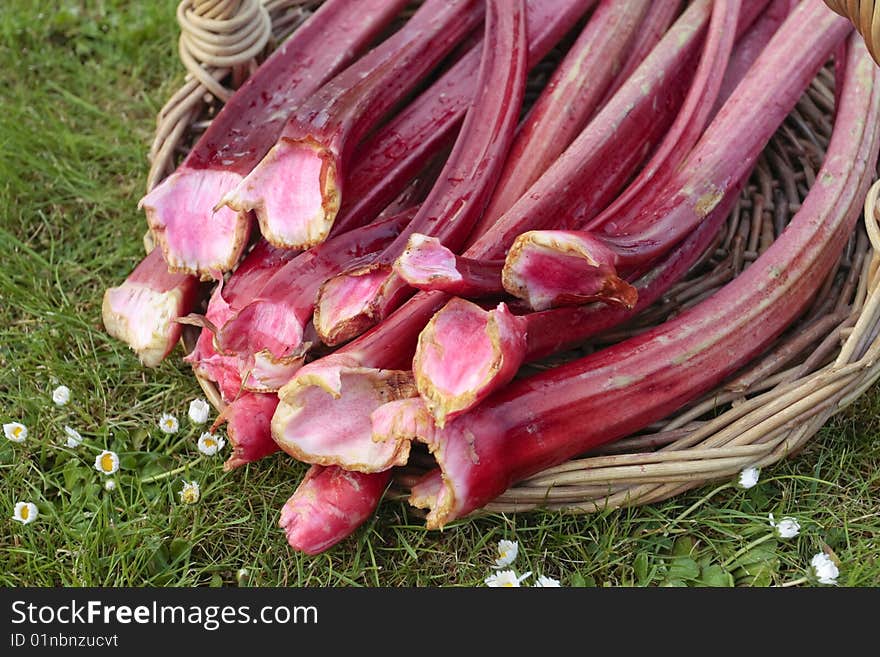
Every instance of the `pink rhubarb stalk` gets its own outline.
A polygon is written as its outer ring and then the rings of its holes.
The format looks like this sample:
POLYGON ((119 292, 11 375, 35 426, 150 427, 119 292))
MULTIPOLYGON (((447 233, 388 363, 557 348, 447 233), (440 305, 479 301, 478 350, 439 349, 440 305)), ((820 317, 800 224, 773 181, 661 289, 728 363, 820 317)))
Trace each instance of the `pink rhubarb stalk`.
POLYGON ((410 237, 405 250, 393 265, 394 272, 411 287, 422 290, 437 290, 453 295, 470 298, 501 295, 505 292, 500 281, 505 260, 480 261, 456 255, 453 251, 443 245, 438 239, 414 232, 410 237))
MULTIPOLYGON (((373 135, 358 146, 353 157, 354 165, 331 235, 338 234, 369 222, 425 166, 429 159, 452 143, 475 93, 481 61, 482 43, 477 43, 445 72, 442 76, 373 135)), ((590 7, 596 0, 528 0, 526 4, 528 40, 528 69, 536 65, 590 7)))
POLYGON ((247 177, 220 202, 240 212, 252 210, 256 213, 263 236, 277 246, 304 248, 324 241, 332 228, 350 173, 351 157, 357 144, 400 101, 405 97, 482 18, 482 4, 474 0, 426 0, 400 30, 328 82, 301 104, 288 121, 275 145, 247 177))
POLYGON ((374 513, 390 481, 391 471, 372 474, 355 473, 336 467, 313 465, 308 471, 294 493, 282 509, 279 525, 285 532, 289 545, 296 550, 312 555, 325 551, 350 535, 374 513))
POLYGON ((367 264, 395 238, 412 218, 418 208, 412 208, 393 217, 342 234, 304 252, 280 267, 256 295, 222 326, 216 336, 217 347, 225 355, 235 355, 239 360, 245 388, 262 392, 274 391, 287 382, 302 363, 303 338, 312 314, 318 289, 325 280, 355 263, 367 264))
POLYGON ((242 383, 237 359, 220 353, 216 350, 214 342, 215 332, 252 300, 278 269, 283 264, 296 256, 294 251, 276 248, 263 241, 259 241, 245 258, 226 283, 219 282, 211 296, 205 316, 191 315, 181 321, 203 327, 194 349, 184 360, 192 366, 195 373, 218 384, 223 401, 230 402, 238 396, 242 383))
POLYGON ((497 0, 491 0, 487 5, 483 60, 477 85, 478 91, 451 154, 427 198, 410 224, 372 265, 344 273, 330 280, 322 287, 314 315, 315 327, 324 344, 336 345, 358 335, 385 316, 413 292, 393 271, 391 266, 404 250, 411 234, 417 232, 439 239, 446 246, 453 249, 460 247, 487 204, 511 143, 522 102, 527 61, 525 12, 522 0, 507 3, 502 7, 497 0))
POLYGON ((659 42, 681 11, 681 2, 674 0, 666 2, 651 2, 642 22, 627 51, 626 57, 600 104, 601 108, 619 89, 659 42))
POLYGON ((137 355, 143 365, 147 367, 156 367, 173 349, 180 338, 182 327, 175 319, 190 311, 196 300, 198 289, 198 280, 190 275, 169 272, 160 248, 154 248, 120 286, 107 289, 103 297, 102 316, 105 328, 110 335, 126 343, 137 355))
POLYGON ((276 141, 289 116, 303 100, 311 96, 323 83, 357 56, 391 21, 406 4, 406 0, 363 0, 353 12, 349 0, 328 0, 275 51, 227 102, 175 172, 144 197, 139 204, 145 210, 150 227, 171 269, 211 278, 234 267, 247 243, 251 222, 249 215, 224 208, 214 211, 217 201, 236 186, 254 168, 276 141))
POLYGON ((225 408, 215 424, 215 428, 225 421, 227 435, 233 447, 233 453, 223 465, 227 471, 248 463, 253 462, 278 451, 278 447, 271 436, 271 420, 278 404, 277 394, 258 394, 244 391, 225 408))
POLYGON ((553 73, 549 81, 518 130, 490 203, 474 230, 478 235, 484 231, 515 202, 569 144, 593 115, 606 90, 612 82, 651 3, 646 0, 619 2, 615 0, 602 0, 577 39, 553 73))
POLYGON ((657 149, 632 183, 594 220, 589 225, 594 228, 612 220, 618 225, 625 221, 626 212, 635 212, 642 205, 651 203, 653 196, 670 175, 687 156, 700 137, 712 113, 735 41, 736 29, 740 16, 741 2, 737 0, 715 0, 704 47, 695 77, 679 113, 657 149))
POLYGON ((512 317, 503 302, 494 312, 455 298, 436 314, 421 333, 413 362, 414 377, 420 394, 438 426, 442 428, 447 421, 465 413, 511 381, 521 365, 580 345, 591 337, 631 319, 658 299, 688 272, 709 246, 727 218, 737 199, 741 184, 730 191, 707 219, 655 268, 634 282, 636 302, 634 306, 598 304, 559 307, 512 317), (494 316, 504 312, 507 316, 505 341, 497 339, 494 316), (451 312, 457 315, 468 314, 468 324, 456 323, 451 335, 444 334, 450 324, 444 316, 451 312), (450 346, 443 359, 426 357, 424 353, 435 351, 437 344, 450 346), (481 343, 483 349, 452 350, 452 340, 462 343, 481 343))
POLYGON ((878 72, 862 42, 855 35, 850 42, 839 113, 824 163, 807 197, 785 232, 748 269, 712 297, 646 333, 547 372, 512 383, 471 412, 448 423, 444 429, 433 428, 421 399, 396 401, 373 413, 374 437, 385 442, 415 438, 427 444, 441 469, 440 488, 435 471, 428 474, 413 501, 429 509, 426 526, 436 529, 487 504, 513 484, 604 443, 629 435, 664 417, 713 388, 759 354, 806 309, 839 256, 854 227, 877 162, 879 124, 871 119, 880 111, 878 72))
MULTIPOLYGON (((709 0, 698 0, 691 4, 624 86, 549 169, 511 209, 462 255, 479 261, 502 257, 517 235, 527 230, 555 225, 568 214, 594 216, 625 181, 650 145, 657 141, 674 118, 674 110, 683 99, 689 82, 687 67, 694 62, 709 18, 709 0)), ((273 436, 279 443, 298 435, 309 434, 312 446, 327 463, 343 464, 359 459, 361 454, 375 449, 369 429, 369 416, 384 398, 398 399, 417 394, 412 374, 401 369, 410 370, 418 336, 433 314, 450 299, 445 293, 434 291, 421 292, 374 328, 326 357, 305 365, 278 393, 280 401, 273 423, 273 436), (331 430, 325 430, 311 419, 321 416, 338 418, 331 430), (389 387, 389 383, 406 379, 411 384, 404 390, 389 387), (307 415, 301 411, 308 406, 311 410, 307 415)), ((396 457, 399 453, 386 447, 385 456, 396 457)))
POLYGON ((543 300, 563 298, 569 291, 564 286, 575 280, 580 283, 575 300, 590 297, 590 282, 596 282, 595 295, 600 296, 600 287, 615 279, 646 268, 669 251, 708 216, 726 194, 752 167, 765 145, 793 107, 822 64, 849 32, 851 26, 820 3, 809 0, 801 3, 780 28, 715 118, 685 161, 668 178, 668 182, 648 198, 631 217, 624 210, 621 217, 603 223, 597 218, 597 228, 581 234, 569 233, 566 240, 554 240, 554 235, 529 233, 519 236, 507 256, 504 271, 505 289, 518 298, 543 300), (557 279, 543 276, 536 266, 548 268, 553 265, 566 270, 566 276, 557 279), (802 31, 803 24, 811 24, 808 34, 802 31))
MULTIPOLYGON (((435 223, 442 236, 452 240, 463 240, 470 226, 485 206, 512 137, 522 98, 525 75, 525 18, 522 1, 490 0, 487 5, 484 59, 477 87, 480 92, 469 111, 452 153, 435 186, 406 230, 418 223, 424 226, 435 223)), ((278 393, 287 403, 280 405, 273 419, 273 437, 283 449, 300 460, 311 463, 332 464, 363 472, 382 471, 404 460, 409 454, 388 452, 385 445, 364 441, 346 452, 339 460, 340 446, 351 442, 343 427, 351 425, 353 416, 346 408, 356 409, 415 394, 411 374, 389 371, 372 378, 372 372, 351 369, 345 356, 334 355, 315 366, 301 372, 278 393), (320 423, 315 421, 328 400, 337 400, 338 411, 320 423)), ((373 266, 386 280, 392 278, 381 258, 393 251, 398 243, 405 244, 408 237, 405 230, 380 257, 380 267, 373 266)), ((317 303, 314 322, 320 336, 321 330, 323 295, 317 303)), ((370 281, 368 276, 352 277, 345 280, 370 281)), ((339 295, 340 304, 347 298, 339 295)))

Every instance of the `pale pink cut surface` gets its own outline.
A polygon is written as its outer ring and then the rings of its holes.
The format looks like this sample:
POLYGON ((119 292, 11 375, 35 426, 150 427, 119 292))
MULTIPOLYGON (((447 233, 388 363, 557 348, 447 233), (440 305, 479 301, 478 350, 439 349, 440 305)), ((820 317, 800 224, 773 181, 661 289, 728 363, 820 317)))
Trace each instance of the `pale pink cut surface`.
POLYGON ((329 234, 334 218, 325 216, 320 180, 323 161, 318 151, 310 145, 283 140, 277 143, 250 174, 232 191, 224 197, 223 202, 240 211, 253 210, 257 217, 263 237, 273 245, 291 248, 306 248, 323 242, 329 234))
POLYGON ((226 207, 214 211, 214 207, 223 196, 238 185, 242 178, 239 174, 228 171, 183 169, 174 173, 141 199, 139 206, 145 210, 150 227, 163 252, 170 269, 197 274, 206 279, 217 276, 219 272, 228 271, 234 267, 246 246, 250 231, 250 218, 226 207))
POLYGON ((386 268, 378 268, 361 275, 343 274, 332 278, 325 283, 321 290, 316 309, 316 327, 320 335, 329 337, 335 334, 337 328, 365 313, 390 275, 386 268))
POLYGON ((402 395, 415 395, 415 388, 410 386, 403 390, 392 383, 396 373, 365 368, 351 368, 322 365, 302 369, 292 382, 279 391, 281 401, 272 420, 272 435, 282 449, 303 462, 326 465, 334 465, 361 472, 377 472, 405 463, 408 456, 408 444, 404 453, 400 451, 398 445, 390 442, 378 443, 373 441, 370 420, 371 413, 383 404, 402 395))
POLYGON ((419 345, 420 371, 429 378, 436 390, 449 397, 454 397, 475 389, 488 377, 496 358, 496 349, 487 331, 491 315, 474 304, 448 304, 444 310, 436 315, 436 322, 420 336, 419 345))
POLYGON ((221 328, 219 342, 222 349, 239 353, 247 353, 256 347, 259 351, 267 350, 276 358, 282 358, 296 351, 302 343, 305 322, 310 318, 302 319, 288 309, 268 300, 258 299, 246 306, 221 328))
POLYGON ((264 350, 253 355, 253 362, 247 369, 248 376, 244 381, 244 389, 256 392, 275 392, 288 383, 295 375, 303 365, 305 357, 305 353, 293 355, 279 359, 274 358, 272 354, 264 350))
POLYGON ((178 290, 159 292, 144 284, 127 282, 122 285, 105 291, 102 312, 105 327, 110 335, 127 343, 138 356, 143 364, 148 367, 156 367, 174 347, 181 335, 182 326, 175 321, 183 310, 181 306, 185 296, 178 290))
POLYGON ((600 241, 585 234, 579 235, 562 231, 531 231, 520 236, 510 250, 503 274, 505 288, 512 294, 528 301, 532 308, 538 311, 545 310, 566 300, 579 299, 584 301, 603 300, 614 303, 636 302, 636 293, 629 285, 617 277, 614 265, 616 258, 615 254, 600 241))
POLYGON ((414 233, 410 238, 406 249, 395 264, 395 269, 401 277, 408 283, 416 286, 420 285, 427 286, 439 280, 454 282, 462 281, 462 277, 456 268, 456 258, 454 253, 442 245, 438 239, 414 233))

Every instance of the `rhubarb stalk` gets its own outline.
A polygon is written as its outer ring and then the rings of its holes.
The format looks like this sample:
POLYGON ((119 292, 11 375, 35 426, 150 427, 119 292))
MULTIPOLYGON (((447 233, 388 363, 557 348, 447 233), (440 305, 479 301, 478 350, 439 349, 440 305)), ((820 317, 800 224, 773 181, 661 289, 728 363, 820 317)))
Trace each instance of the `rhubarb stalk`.
POLYGON ((211 278, 234 267, 247 243, 251 222, 248 215, 223 208, 213 211, 215 204, 247 175, 275 143, 289 116, 303 100, 309 97, 328 79, 354 58, 384 29, 406 4, 406 0, 362 0, 354 12, 348 0, 328 0, 290 36, 230 98, 175 172, 144 197, 138 205, 145 210, 150 227, 171 269, 211 278))
MULTIPOLYGON (((489 0, 487 8, 483 61, 477 87, 480 91, 469 110, 460 134, 438 181, 410 224, 365 274, 376 272, 376 276, 342 276, 341 280, 358 284, 381 277, 383 282, 399 280, 390 271, 390 260, 381 260, 391 254, 398 254, 414 225, 430 227, 433 223, 442 238, 461 241, 487 202, 510 143, 522 100, 526 63, 524 7, 522 0, 511 4, 503 0, 489 0)), ((380 375, 375 382, 364 371, 344 372, 334 381, 331 373, 316 374, 327 362, 302 372, 278 393, 289 403, 280 405, 273 421, 273 436, 283 449, 297 458, 310 463, 333 464, 364 472, 385 470, 406 455, 378 451, 376 443, 362 442, 363 450, 352 449, 344 460, 337 461, 338 446, 348 441, 348 434, 338 428, 332 431, 305 421, 314 411, 323 414, 322 408, 328 396, 337 400, 342 386, 346 386, 346 395, 338 402, 360 408, 382 400, 387 395, 416 394, 410 375, 398 378, 396 374, 380 375)), ((316 306, 314 323, 323 340, 322 319, 327 319, 324 304, 328 287, 326 283, 316 306)), ((338 285, 333 290, 347 289, 349 294, 336 296, 339 307, 344 308, 357 289, 338 285)), ((348 413, 334 414, 339 425, 350 425, 353 416, 348 413)), ((344 358, 332 358, 332 367, 348 366, 348 362, 344 358)))
POLYGON ((169 273, 160 248, 154 248, 120 286, 107 289, 103 297, 102 316, 105 328, 110 335, 126 343, 137 355, 143 365, 147 367, 156 367, 173 349, 180 337, 182 328, 175 320, 190 310, 197 299, 198 279, 185 274, 169 273))
POLYGON ((289 119, 276 143, 255 168, 220 202, 240 212, 253 210, 257 216, 263 236, 273 244, 291 248, 304 248, 323 242, 330 232, 344 195, 354 147, 482 19, 482 5, 474 0, 426 0, 403 27, 363 57, 326 83, 303 103, 289 119))
POLYGON ((324 281, 354 263, 367 264, 396 237, 412 218, 418 208, 413 208, 395 216, 340 235, 304 252, 278 268, 257 294, 221 326, 216 336, 217 347, 225 355, 235 355, 239 360, 245 388, 263 392, 274 391, 289 380, 302 361, 301 352, 306 326, 312 314, 318 289, 324 281))
POLYGON ((439 239, 447 247, 455 249, 461 246, 488 202, 510 145, 523 98, 527 60, 525 12, 522 0, 502 7, 494 0, 487 4, 486 35, 484 39, 483 60, 477 85, 478 93, 470 109, 448 160, 427 198, 410 224, 372 265, 344 273, 330 280, 321 288, 313 322, 324 344, 336 345, 358 335, 385 316, 413 292, 392 270, 393 263, 406 247, 410 234, 417 232, 439 239))
POLYGON ((645 0, 622 2, 615 0, 602 0, 574 43, 554 71, 550 79, 519 128, 490 203, 473 231, 480 235, 519 198, 569 144, 593 115, 606 90, 610 86, 651 3, 645 0))
POLYGON ((566 239, 554 239, 555 235, 530 232, 519 236, 507 255, 504 271, 504 287, 512 295, 529 300, 534 298, 542 309, 550 298, 563 299, 569 291, 565 287, 572 279, 581 283, 573 301, 589 297, 591 292, 600 298, 603 287, 649 265, 670 250, 707 217, 728 192, 730 186, 740 180, 751 168, 767 142, 795 104, 824 61, 849 32, 852 26, 818 2, 805 1, 790 15, 722 108, 682 165, 668 177, 668 182, 639 207, 633 216, 623 215, 603 222, 601 217, 596 219, 597 227, 589 232, 566 234, 566 239), (554 264, 565 268, 566 276, 557 280, 542 275, 535 263, 546 268, 554 264), (802 31, 803 24, 811 24, 808 34, 802 31))
MULTIPOLYGON (((502 257, 517 235, 532 228, 552 225, 570 210, 593 217, 626 179, 648 145, 656 142, 673 119, 675 109, 686 93, 689 63, 693 63, 709 18, 709 0, 697 0, 686 10, 629 80, 530 190, 463 255, 473 259, 485 260, 502 257)), ((399 398, 417 394, 414 383, 401 395, 398 390, 375 392, 387 386, 388 372, 393 370, 395 382, 412 375, 397 368, 410 369, 419 334, 434 313, 450 299, 445 293, 434 291, 418 294, 374 328, 326 357, 305 365, 286 386, 279 389, 280 402, 273 421, 273 435, 279 443, 289 436, 309 434, 317 446, 322 434, 328 445, 319 451, 330 462, 344 464, 354 458, 345 451, 360 455, 372 441, 369 429, 369 416, 383 397, 399 398), (341 418, 332 431, 323 432, 317 423, 305 421, 296 414, 309 403, 316 416, 341 418)))
POLYGON ((823 164, 808 195, 787 229, 748 269, 714 295, 657 328, 576 361, 510 384, 471 412, 448 423, 444 429, 431 428, 429 415, 420 399, 396 401, 373 413, 374 437, 385 442, 415 438, 427 444, 440 468, 439 488, 436 471, 429 473, 412 502, 428 508, 427 527, 436 529, 487 504, 514 483, 604 443, 629 435, 664 417, 711 389, 760 353, 804 311, 833 266, 854 227, 877 162, 879 123, 870 119, 880 112, 879 74, 862 41, 851 37, 837 121, 823 164))
POLYGON ((294 493, 282 509, 279 525, 285 532, 288 542, 292 548, 310 555, 320 554, 350 535, 374 513, 390 480, 390 471, 373 474, 356 473, 339 468, 312 465, 294 493))

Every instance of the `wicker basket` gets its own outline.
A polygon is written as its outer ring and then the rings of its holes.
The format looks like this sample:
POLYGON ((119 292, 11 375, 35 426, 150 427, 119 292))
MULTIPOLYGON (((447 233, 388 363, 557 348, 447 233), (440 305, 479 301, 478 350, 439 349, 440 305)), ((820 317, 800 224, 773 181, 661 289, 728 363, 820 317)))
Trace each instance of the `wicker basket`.
MULTIPOLYGON (((657 502, 718 479, 728 479, 746 467, 766 467, 799 451, 829 418, 860 397, 880 376, 880 256, 880 207, 875 208, 880 182, 867 194, 865 226, 856 232, 807 313, 762 356, 721 387, 644 432, 609 444, 593 453, 545 471, 511 488, 484 510, 509 512, 543 508, 585 512, 657 502)), ((833 72, 823 69, 764 151, 724 230, 687 278, 632 323, 591 341, 588 351, 638 333, 701 301, 738 275, 769 246, 795 213, 814 179, 830 137, 834 105, 833 72)), ((215 0, 183 0, 177 14, 182 27, 181 58, 191 72, 183 87, 162 110, 151 154, 150 189, 167 174, 231 91, 219 82, 239 83, 273 43, 283 39, 319 1, 293 0, 215 0)), ((875 56, 880 42, 880 6, 872 20, 873 2, 826 1, 836 11, 854 10, 853 18, 875 56)), ((400 496, 432 463, 427 453, 415 451, 409 465, 397 474, 391 493, 400 496)), ((221 411, 224 405, 212 382, 198 379, 210 401, 221 411)), ((534 367, 548 367, 586 352, 581 349, 534 367)), ((185 334, 184 347, 188 352, 194 343, 192 334, 185 334)))

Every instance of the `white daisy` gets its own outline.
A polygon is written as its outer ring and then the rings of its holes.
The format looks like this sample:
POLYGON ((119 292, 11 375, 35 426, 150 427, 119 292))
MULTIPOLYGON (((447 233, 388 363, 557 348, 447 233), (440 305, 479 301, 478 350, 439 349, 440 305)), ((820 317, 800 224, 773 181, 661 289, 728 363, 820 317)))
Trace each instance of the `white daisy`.
POLYGON ((190 420, 197 424, 204 424, 208 419, 210 411, 210 405, 203 399, 196 399, 190 402, 188 413, 190 420))
POLYGON ((177 433, 177 431, 180 427, 180 422, 170 413, 163 413, 159 418, 159 427, 162 431, 162 433, 177 433))
POLYGON ((82 443, 83 439, 80 433, 74 429, 68 426, 64 426, 63 430, 66 435, 66 446, 69 448, 74 448, 78 446, 82 443))
POLYGON ((518 541, 500 540, 497 547, 499 557, 495 561, 495 568, 504 568, 512 564, 515 560, 518 554, 518 541))
POLYGON ((517 576, 514 570, 501 570, 486 577, 484 581, 488 587, 520 587, 521 582, 530 576, 531 572, 524 573, 523 575, 517 576))
POLYGON ((64 406, 69 402, 70 398, 70 390, 67 386, 61 385, 54 389, 52 396, 53 402, 58 406, 64 406))
POLYGON ((836 585, 839 574, 839 569, 832 559, 823 551, 813 556, 811 561, 811 565, 815 574, 818 579, 819 583, 825 584, 836 585))
POLYGON ((26 426, 18 422, 4 423, 3 428, 5 436, 8 440, 18 443, 23 443, 26 439, 28 435, 28 431, 26 426))
POLYGON ((208 432, 203 432, 199 438, 198 443, 198 450, 203 454, 210 456, 216 455, 225 445, 225 441, 222 437, 214 435, 208 432))
POLYGON ((774 518, 774 516, 771 512, 768 517, 770 526, 774 528, 777 534, 780 538, 787 539, 795 537, 799 534, 800 528, 799 522, 794 517, 784 517, 777 523, 774 518))
POLYGON ((117 472, 119 468, 119 460, 118 456, 114 451, 104 450, 95 458, 94 468, 101 473, 109 476, 117 472))
POLYGON ((533 587, 561 587, 560 581, 552 578, 547 577, 542 575, 543 576, 539 576, 533 585, 533 587))
POLYGON ((113 479, 109 479, 104 482, 104 487, 107 492, 112 491, 116 489, 116 481, 113 479))
POLYGON ((187 504, 194 504, 200 500, 200 488, 198 482, 194 481, 184 482, 182 490, 179 493, 182 503, 187 504))
POLYGON ((34 521, 38 515, 38 510, 35 504, 31 502, 19 502, 15 504, 13 517, 11 518, 25 525, 34 521))
POLYGON ((173 434, 177 432, 179 428, 179 423, 176 417, 167 413, 163 413, 160 417, 159 422, 159 426, 162 431, 167 434, 173 434))
POLYGON ((739 476, 739 486, 745 489, 751 488, 756 485, 759 479, 760 471, 758 468, 753 467, 749 467, 742 470, 739 476))

